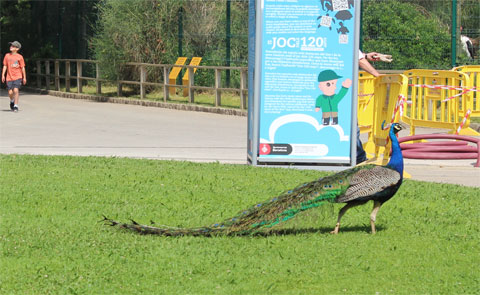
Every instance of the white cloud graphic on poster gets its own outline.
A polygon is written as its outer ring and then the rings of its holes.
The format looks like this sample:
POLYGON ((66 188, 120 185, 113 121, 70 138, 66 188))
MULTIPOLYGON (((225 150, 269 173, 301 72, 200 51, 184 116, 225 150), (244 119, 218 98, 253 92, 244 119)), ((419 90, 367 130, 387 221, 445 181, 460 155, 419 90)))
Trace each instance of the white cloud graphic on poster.
MULTIPOLYGON (((325 126, 319 123, 317 119, 309 115, 301 114, 290 114, 283 116, 279 117, 273 121, 270 125, 269 130, 269 138, 260 138, 260 143, 276 143, 275 138, 281 131, 286 129, 290 127, 294 129, 294 124, 300 123, 304 123, 309 125, 313 127, 312 132, 312 137, 318 137, 322 133, 328 131, 328 133, 337 133, 338 135, 339 141, 348 143, 350 137, 344 133, 344 131, 340 125, 331 125, 325 126)), ((321 153, 325 155, 328 154, 329 149, 327 145, 323 144, 318 144, 324 152, 321 153)), ((289 132, 290 135, 295 137, 295 133, 289 132)), ((304 132, 308 129, 302 128, 304 132)), ((332 138, 327 136, 326 138, 332 138)))

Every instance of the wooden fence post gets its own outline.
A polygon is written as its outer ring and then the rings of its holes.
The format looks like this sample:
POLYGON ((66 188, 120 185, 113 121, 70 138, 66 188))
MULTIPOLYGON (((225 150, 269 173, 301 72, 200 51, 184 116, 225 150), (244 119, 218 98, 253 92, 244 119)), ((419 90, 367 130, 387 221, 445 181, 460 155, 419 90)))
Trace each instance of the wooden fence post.
POLYGON ((117 96, 120 97, 123 95, 123 89, 122 84, 119 80, 117 83, 117 96))
POLYGON ((121 77, 119 74, 117 77, 117 96, 119 97, 123 96, 123 86, 121 82, 121 77))
POLYGON ((190 67, 187 69, 189 74, 188 86, 189 98, 189 103, 194 103, 194 89, 192 88, 194 85, 194 69, 191 67, 190 67))
POLYGON ((117 97, 121 97, 123 94, 123 86, 121 82, 121 78, 122 78, 118 72, 117 81, 117 97))
POLYGON ((144 84, 146 81, 147 74, 145 66, 141 65, 140 68, 140 98, 143 99, 145 98, 146 92, 145 86, 144 84))
POLYGON ((60 90, 60 62, 57 60, 55 60, 54 68, 55 74, 54 78, 55 84, 55 90, 58 91, 60 90))
POLYGON ((66 61, 65 66, 65 84, 66 92, 70 92, 70 80, 71 72, 70 65, 70 61, 66 61))
POLYGON ((37 69, 37 87, 40 88, 41 88, 41 72, 42 74, 41 67, 41 61, 36 61, 37 69))
POLYGON ((164 86, 163 90, 164 94, 164 102, 168 102, 167 101, 169 98, 169 86, 167 85, 169 82, 168 78, 169 74, 168 68, 169 67, 165 66, 163 68, 163 82, 164 86))
POLYGON ((217 107, 221 105, 221 92, 219 89, 221 86, 221 73, 220 69, 215 69, 215 106, 217 107))
POLYGON ((82 78, 81 80, 82 74, 82 61, 77 60, 77 91, 78 93, 82 93, 82 78))
POLYGON ((245 90, 247 89, 246 81, 247 83, 247 71, 245 70, 239 70, 241 71, 240 82, 240 107, 242 110, 247 108, 247 103, 248 92, 246 96, 245 94, 245 90))
POLYGON ((96 92, 97 94, 101 94, 101 89, 100 72, 99 64, 98 62, 94 64, 96 64, 96 81, 95 79, 96 85, 96 92))
POLYGON ((48 91, 50 87, 50 64, 49 60, 46 60, 45 63, 45 72, 46 90, 48 91))

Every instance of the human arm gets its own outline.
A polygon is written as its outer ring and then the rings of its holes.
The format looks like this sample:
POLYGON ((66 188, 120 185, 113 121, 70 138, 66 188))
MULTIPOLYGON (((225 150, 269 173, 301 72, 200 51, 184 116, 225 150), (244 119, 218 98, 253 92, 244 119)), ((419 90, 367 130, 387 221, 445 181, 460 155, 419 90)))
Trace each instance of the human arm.
MULTIPOLYGON (((368 58, 363 58, 359 60, 359 65, 362 69, 376 77, 380 76, 380 73, 371 65, 367 59, 368 58)), ((365 55, 368 56, 368 55, 369 54, 365 55)))
POLYGON ((20 61, 19 59, 20 66, 22 70, 23 82, 22 80, 23 85, 25 85, 27 81, 26 74, 25 65, 26 67, 25 62, 22 55, 21 57, 20 55, 20 61))
POLYGON ((5 75, 7 68, 7 66, 3 66, 2 73, 2 83, 5 83, 5 75))
POLYGON ((27 81, 26 74, 25 66, 23 67, 22 68, 23 81, 23 85, 26 85, 27 81))

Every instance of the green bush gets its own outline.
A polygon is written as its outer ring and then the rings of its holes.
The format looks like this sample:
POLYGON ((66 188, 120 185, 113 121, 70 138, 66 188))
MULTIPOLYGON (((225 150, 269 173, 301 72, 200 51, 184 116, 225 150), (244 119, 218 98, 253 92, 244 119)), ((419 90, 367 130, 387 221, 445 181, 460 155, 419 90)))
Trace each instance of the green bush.
POLYGON ((401 70, 413 68, 425 68, 446 69, 450 68, 450 49, 451 41, 448 27, 442 23, 436 15, 429 14, 424 7, 411 3, 402 3, 396 0, 390 0, 374 1, 373 0, 364 2, 364 6, 362 23, 363 37, 363 48, 365 52, 374 51, 391 54, 395 60, 392 64, 378 63, 377 67, 387 67, 401 70))
MULTIPOLYGON (((92 48, 95 59, 99 60, 101 64, 103 77, 111 80, 122 79, 133 79, 138 80, 138 70, 131 66, 127 67, 122 65, 126 62, 136 62, 160 64, 173 64, 180 54, 179 41, 182 45, 181 55, 190 58, 197 56, 202 57, 202 65, 226 65, 226 6, 224 1, 211 1, 145 0, 141 1, 133 0, 118 1, 114 0, 103 0, 97 6, 99 14, 95 35, 92 39, 92 48)), ((240 66, 246 66, 247 55, 248 1, 233 1, 231 5, 231 65, 240 66)), ((195 77, 195 85, 210 86, 215 85, 213 71, 199 70, 195 77)), ((149 68, 148 81, 158 81, 163 78, 163 72, 149 68)), ((231 84, 239 84, 239 77, 232 71, 231 84)))
POLYGON ((99 19, 96 29, 96 34, 92 41, 95 58, 100 61, 104 77, 113 80, 118 78, 125 79, 134 78, 138 71, 134 71, 131 67, 123 67, 124 62, 136 62, 160 64, 173 62, 175 54, 171 49, 176 47, 175 39, 177 18, 177 13, 183 1, 171 0, 157 1, 153 0, 145 1, 127 0, 123 1, 105 0, 98 5, 99 19))

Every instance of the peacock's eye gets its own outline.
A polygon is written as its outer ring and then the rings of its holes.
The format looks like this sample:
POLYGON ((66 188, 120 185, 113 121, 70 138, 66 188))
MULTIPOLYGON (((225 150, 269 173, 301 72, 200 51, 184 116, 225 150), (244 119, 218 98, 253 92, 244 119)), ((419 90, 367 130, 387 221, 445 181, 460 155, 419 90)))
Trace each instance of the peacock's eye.
POLYGON ((328 185, 324 185, 324 188, 328 188, 328 185))
POLYGON ((339 180, 339 184, 343 184, 343 180, 339 180))

